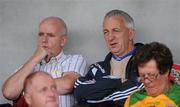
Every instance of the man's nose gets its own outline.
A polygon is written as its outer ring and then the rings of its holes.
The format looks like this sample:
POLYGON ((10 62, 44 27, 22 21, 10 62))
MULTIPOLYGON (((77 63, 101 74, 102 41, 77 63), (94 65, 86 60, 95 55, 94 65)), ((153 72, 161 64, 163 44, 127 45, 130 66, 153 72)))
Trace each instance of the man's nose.
POLYGON ((42 42, 45 43, 49 40, 48 39, 47 35, 44 35, 42 39, 42 42))
POLYGON ((110 41, 114 40, 115 36, 111 33, 110 32, 108 37, 109 41, 110 41))
POLYGON ((52 89, 49 89, 48 92, 49 96, 56 96, 57 95, 57 91, 52 89))

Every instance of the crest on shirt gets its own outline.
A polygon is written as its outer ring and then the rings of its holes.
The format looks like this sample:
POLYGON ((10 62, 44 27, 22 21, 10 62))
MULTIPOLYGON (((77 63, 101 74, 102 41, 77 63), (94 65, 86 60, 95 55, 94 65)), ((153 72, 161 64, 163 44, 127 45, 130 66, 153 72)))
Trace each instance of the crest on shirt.
POLYGON ((52 70, 51 72, 57 73, 61 71, 59 70, 52 70))

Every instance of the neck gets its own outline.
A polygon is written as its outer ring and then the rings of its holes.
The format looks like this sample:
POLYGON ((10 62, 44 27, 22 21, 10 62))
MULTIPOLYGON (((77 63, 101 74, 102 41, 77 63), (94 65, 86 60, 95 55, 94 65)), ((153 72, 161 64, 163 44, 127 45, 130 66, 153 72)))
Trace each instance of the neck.
POLYGON ((172 83, 169 81, 166 85, 166 87, 164 89, 164 93, 168 92, 171 88, 172 87, 172 83))
POLYGON ((156 93, 158 94, 154 96, 156 96, 162 94, 166 93, 171 89, 172 85, 173 84, 169 81, 167 82, 163 85, 165 86, 158 90, 163 90, 158 93, 156 93))
POLYGON ((135 55, 136 51, 135 47, 134 49, 133 49, 127 53, 119 57, 114 55, 113 56, 113 57, 116 61, 120 61, 129 56, 134 55, 135 55))
POLYGON ((47 64, 53 56, 54 57, 55 57, 59 55, 62 51, 57 52, 56 54, 52 54, 52 53, 47 55, 44 59, 47 64))
POLYGON ((50 60, 51 58, 48 54, 44 59, 47 64, 50 60))

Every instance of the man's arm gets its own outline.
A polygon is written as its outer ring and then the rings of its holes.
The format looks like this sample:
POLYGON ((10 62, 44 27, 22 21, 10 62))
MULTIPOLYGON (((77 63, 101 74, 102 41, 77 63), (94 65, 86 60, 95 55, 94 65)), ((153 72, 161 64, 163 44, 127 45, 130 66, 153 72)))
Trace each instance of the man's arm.
POLYGON ((71 92, 72 92, 74 84, 77 79, 77 78, 81 75, 77 73, 72 71, 73 72, 65 72, 62 77, 55 79, 55 80, 57 87, 58 94, 61 95, 67 94, 71 92))
POLYGON ((74 88, 75 86, 75 89, 74 94, 78 101, 79 102, 86 102, 90 100, 101 100, 105 97, 111 94, 116 91, 121 84, 121 80, 120 79, 112 78, 106 74, 106 75, 104 74, 105 72, 103 68, 97 63, 91 65, 87 74, 85 77, 80 77, 76 82, 74 88))
POLYGON ((2 94, 3 92, 4 97, 10 100, 15 100, 21 93, 23 89, 23 84, 26 77, 32 72, 33 72, 34 68, 47 54, 45 50, 41 48, 38 48, 30 59, 15 73, 7 79, 3 85, 2 90, 2 94))
POLYGON ((74 55, 70 57, 68 62, 67 60, 66 62, 68 63, 64 63, 64 67, 65 65, 64 70, 62 76, 59 78, 55 79, 55 81, 57 85, 58 94, 63 95, 67 94, 73 91, 74 86, 75 82, 78 78, 79 77, 81 76, 79 75, 83 76, 85 75, 85 71, 86 63, 85 59, 80 55, 74 55))
POLYGON ((78 85, 75 90, 74 93, 78 101, 81 102, 91 100, 101 100, 105 97, 111 94, 117 90, 119 85, 121 85, 121 81, 118 79, 100 78, 102 79, 94 80, 90 80, 82 82, 81 80, 81 84, 78 85))
POLYGON ((94 65, 89 69, 88 73, 88 77, 86 74, 86 77, 81 77, 76 81, 74 95, 75 93, 75 97, 81 102, 82 100, 83 102, 85 101, 89 103, 98 103, 108 101, 124 101, 128 96, 130 94, 135 91, 140 89, 143 88, 143 84, 142 84, 137 81, 132 80, 128 80, 122 84, 120 79, 115 79, 110 77, 112 76, 103 76, 103 74, 101 74, 103 69, 100 69, 99 66, 94 65), (86 93, 83 92, 85 91, 86 93))
POLYGON ((85 101, 89 103, 99 103, 107 101, 118 101, 118 104, 122 104, 127 97, 132 93, 143 88, 143 84, 134 82, 135 81, 128 81, 125 83, 121 83, 121 80, 119 79, 108 78, 104 78, 96 80, 91 80, 83 81, 80 80, 84 78, 79 78, 78 81, 79 84, 77 85, 76 86, 74 93, 76 97, 79 102, 83 102, 85 101))

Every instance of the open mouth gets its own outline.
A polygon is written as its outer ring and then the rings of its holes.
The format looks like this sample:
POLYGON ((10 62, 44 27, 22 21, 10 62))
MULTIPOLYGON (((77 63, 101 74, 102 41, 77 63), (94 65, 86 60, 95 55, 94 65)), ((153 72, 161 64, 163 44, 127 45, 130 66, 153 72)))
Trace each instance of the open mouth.
POLYGON ((48 47, 49 46, 44 46, 42 47, 47 49, 48 47))
POLYGON ((110 47, 112 47, 112 48, 116 46, 118 44, 116 43, 110 43, 110 47))

